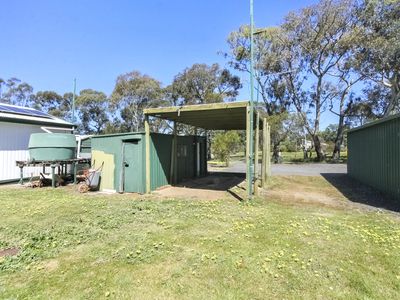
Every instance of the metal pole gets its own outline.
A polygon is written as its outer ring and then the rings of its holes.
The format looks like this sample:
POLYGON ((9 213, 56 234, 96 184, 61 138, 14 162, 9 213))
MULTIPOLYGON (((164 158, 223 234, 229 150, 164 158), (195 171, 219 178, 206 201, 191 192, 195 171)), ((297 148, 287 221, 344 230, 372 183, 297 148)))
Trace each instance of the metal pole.
POLYGON ((253 134, 253 121, 254 115, 253 117, 254 111, 253 105, 254 97, 254 44, 253 46, 254 40, 254 27, 253 4, 253 0, 250 0, 250 117, 249 115, 250 121, 249 135, 250 139, 249 150, 248 156, 249 154, 249 163, 247 167, 247 171, 249 175, 248 177, 249 179, 247 183, 248 195, 249 199, 253 198, 252 197, 252 192, 253 170, 253 145, 254 141, 253 134))
POLYGON ((75 102, 76 86, 76 78, 74 78, 73 90, 72 105, 72 122, 74 125, 76 120, 75 117, 75 102))

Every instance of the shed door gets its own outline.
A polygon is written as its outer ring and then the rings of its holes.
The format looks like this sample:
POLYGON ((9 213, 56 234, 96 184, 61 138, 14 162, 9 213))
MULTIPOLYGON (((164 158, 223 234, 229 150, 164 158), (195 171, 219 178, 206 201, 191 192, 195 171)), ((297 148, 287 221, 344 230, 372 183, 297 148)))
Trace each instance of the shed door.
POLYGON ((123 192, 136 192, 143 193, 142 179, 141 164, 142 166, 141 158, 142 160, 140 148, 139 141, 131 141, 127 142, 123 142, 123 167, 122 165, 123 171, 123 192))

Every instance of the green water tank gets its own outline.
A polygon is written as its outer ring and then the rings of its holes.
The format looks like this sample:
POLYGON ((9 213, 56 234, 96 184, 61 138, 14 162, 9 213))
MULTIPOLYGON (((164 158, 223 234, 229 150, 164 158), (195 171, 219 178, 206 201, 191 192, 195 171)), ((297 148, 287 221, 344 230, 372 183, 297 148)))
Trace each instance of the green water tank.
POLYGON ((28 145, 29 150, 30 160, 41 161, 45 161, 66 160, 75 158, 76 154, 76 140, 74 134, 52 133, 35 133, 30 135, 29 146, 28 145))

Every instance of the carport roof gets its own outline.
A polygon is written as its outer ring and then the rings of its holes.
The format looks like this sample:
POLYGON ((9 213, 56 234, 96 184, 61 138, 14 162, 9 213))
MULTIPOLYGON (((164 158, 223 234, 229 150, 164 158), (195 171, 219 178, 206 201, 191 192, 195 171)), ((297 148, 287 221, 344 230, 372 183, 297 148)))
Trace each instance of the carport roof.
MULTIPOLYGON (((247 108, 251 104, 247 101, 243 101, 241 102, 218 103, 194 105, 176 106, 171 107, 149 108, 144 110, 144 114, 150 116, 181 123, 209 130, 246 130, 247 108)), ((265 117, 265 112, 259 108, 254 108, 254 115, 258 110, 261 118, 265 117)))

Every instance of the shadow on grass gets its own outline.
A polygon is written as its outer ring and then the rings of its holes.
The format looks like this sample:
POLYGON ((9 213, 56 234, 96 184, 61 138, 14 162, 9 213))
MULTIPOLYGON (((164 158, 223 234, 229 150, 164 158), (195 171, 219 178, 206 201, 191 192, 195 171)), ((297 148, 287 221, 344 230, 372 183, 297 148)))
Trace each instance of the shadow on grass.
POLYGON ((209 175, 202 177, 193 179, 185 180, 175 186, 181 187, 201 189, 221 191, 227 190, 232 188, 240 184, 245 178, 245 173, 218 172, 210 172, 209 175))
POLYGON ((396 212, 400 212, 400 204, 399 202, 369 186, 362 183, 350 177, 346 174, 334 173, 320 173, 324 178, 336 188, 350 201, 364 204, 393 211, 396 212))

